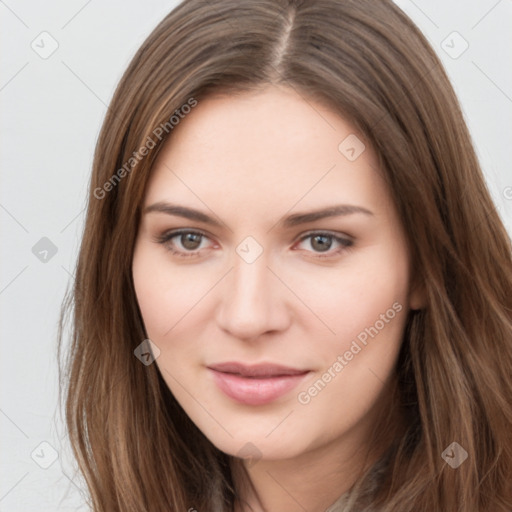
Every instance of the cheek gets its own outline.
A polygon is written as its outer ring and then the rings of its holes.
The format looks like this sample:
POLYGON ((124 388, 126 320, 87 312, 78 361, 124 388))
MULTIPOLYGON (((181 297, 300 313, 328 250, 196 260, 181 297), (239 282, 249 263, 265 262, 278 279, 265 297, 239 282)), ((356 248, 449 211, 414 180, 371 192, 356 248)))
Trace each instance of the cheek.
MULTIPOLYGON (((322 416, 329 409, 329 419, 325 420, 334 431, 350 429, 377 403, 387 381, 392 375, 402 341, 407 314, 406 302, 407 296, 407 282, 405 273, 399 267, 387 272, 371 272, 368 266, 365 272, 342 279, 344 287, 335 292, 337 288, 333 282, 324 288, 326 293, 329 289, 331 301, 324 299, 323 312, 335 334, 323 334, 315 345, 316 356, 321 363, 311 380, 298 390, 297 400, 307 414, 322 416)), ((316 427, 310 424, 311 436, 316 427)))
POLYGON ((135 250, 132 267, 134 286, 136 295, 148 336, 156 342, 170 335, 170 331, 179 323, 188 321, 190 312, 196 308, 201 298, 212 287, 211 276, 205 279, 199 278, 197 272, 193 273, 189 271, 171 266, 164 251, 159 251, 142 244, 135 250))
POLYGON ((198 344, 200 339, 201 321, 198 317, 201 313, 199 300, 205 292, 205 286, 197 286, 196 281, 186 274, 170 268, 168 261, 151 248, 142 247, 134 253, 133 268, 134 285, 147 336, 159 349, 160 353, 156 363, 168 387, 181 404, 186 406, 189 397, 180 383, 193 382, 198 365, 194 363, 200 348, 198 344))
POLYGON ((298 401, 310 414, 321 413, 326 410, 331 410, 329 422, 334 430, 341 425, 347 429, 354 425, 378 401, 387 380, 392 374, 401 343, 407 315, 408 270, 405 253, 392 250, 381 250, 359 260, 357 264, 320 286, 316 284, 314 295, 319 312, 336 334, 331 336, 325 334, 315 346, 321 354, 322 367, 300 391, 298 401), (340 404, 333 408, 332 404, 340 404))
POLYGON ((147 250, 139 245, 136 245, 132 267, 133 281, 138 304, 141 311, 147 334, 150 339, 157 339, 160 335, 156 333, 162 333, 169 328, 169 321, 166 317, 165 313, 168 308, 166 293, 167 285, 165 277, 160 270, 151 251, 147 250))
POLYGON ((349 350, 351 342, 358 337, 363 344, 376 330, 380 333, 385 331, 391 338, 400 337, 402 321, 396 321, 399 312, 406 309, 408 286, 407 264, 403 255, 384 251, 380 253, 368 251, 366 256, 357 258, 338 269, 326 268, 317 270, 315 274, 295 280, 293 285, 313 314, 303 317, 309 319, 307 329, 311 332, 315 329, 325 342, 321 344, 315 344, 315 348, 325 354, 349 350))

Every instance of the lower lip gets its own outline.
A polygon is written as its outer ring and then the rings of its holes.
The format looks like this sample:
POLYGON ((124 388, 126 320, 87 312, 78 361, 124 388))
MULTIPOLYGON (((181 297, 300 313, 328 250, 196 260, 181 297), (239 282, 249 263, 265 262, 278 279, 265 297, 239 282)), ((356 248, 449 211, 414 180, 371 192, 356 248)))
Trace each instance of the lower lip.
POLYGON ((218 387, 229 397, 241 403, 248 405, 261 405, 269 403, 286 394, 298 385, 310 372, 295 375, 291 375, 262 378, 248 378, 233 374, 221 372, 210 369, 213 375, 214 380, 218 387))

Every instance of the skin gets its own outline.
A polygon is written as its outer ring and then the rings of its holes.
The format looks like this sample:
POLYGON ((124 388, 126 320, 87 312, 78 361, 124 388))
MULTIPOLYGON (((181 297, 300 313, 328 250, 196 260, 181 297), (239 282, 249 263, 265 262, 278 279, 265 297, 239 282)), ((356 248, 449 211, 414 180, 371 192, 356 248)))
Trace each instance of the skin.
POLYGON ((351 133, 364 138, 339 115, 288 88, 271 86, 261 91, 228 97, 216 96, 201 101, 174 130, 154 165, 142 208, 164 201, 198 209, 221 222, 221 227, 160 212, 143 213, 133 257, 134 286, 148 337, 161 349, 156 363, 174 396, 201 431, 217 447, 228 454, 253 457, 234 459, 235 481, 245 504, 242 510, 267 511, 323 511, 351 486, 365 464, 375 456, 370 444, 379 410, 389 402, 389 390, 408 311, 424 306, 424 296, 413 288, 409 252, 398 214, 378 170, 377 159, 369 144, 355 161, 350 161, 337 147, 351 133), (206 365, 236 360, 250 364, 269 362, 312 371, 298 387, 268 404, 255 406, 238 403, 224 394, 216 385, 206 365), (358 205, 372 212, 326 218, 284 229, 277 223, 285 216, 338 204, 358 205), (402 307, 377 333, 338 373, 332 367, 364 330, 374 325, 394 304, 402 307), (235 250, 250 235, 264 252, 249 264, 235 250), (297 399, 331 367, 331 380, 306 404, 297 399), (155 239, 179 227, 206 234, 191 240, 178 236, 161 244, 155 239), (333 239, 302 238, 313 231, 313 235, 327 231, 353 242, 348 249, 333 239), (196 255, 180 258, 169 249, 196 255))

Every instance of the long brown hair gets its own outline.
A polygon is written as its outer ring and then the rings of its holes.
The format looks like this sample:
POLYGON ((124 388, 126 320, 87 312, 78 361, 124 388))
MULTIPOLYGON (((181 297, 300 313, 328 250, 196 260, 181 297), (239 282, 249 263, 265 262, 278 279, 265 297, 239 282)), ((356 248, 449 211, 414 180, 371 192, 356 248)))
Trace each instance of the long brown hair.
POLYGON ((355 126, 375 150, 407 235, 413 266, 426 295, 426 308, 409 313, 396 372, 399 389, 396 405, 407 415, 406 431, 389 446, 385 476, 369 502, 355 492, 353 510, 378 510, 382 512, 510 512, 512 508, 512 251, 509 237, 493 205, 456 96, 438 57, 415 25, 391 0, 218 0, 214 2, 184 0, 155 28, 132 60, 113 97, 97 143, 91 179, 86 220, 73 289, 64 302, 59 337, 63 384, 66 388, 65 411, 70 440, 96 512, 133 511, 232 511, 235 496, 229 456, 219 451, 193 424, 169 391, 155 365, 144 366, 134 355, 134 349, 146 338, 133 287, 131 265, 145 187, 157 154, 186 110, 212 93, 234 94, 278 83, 295 89, 303 98, 323 103, 355 126), (468 458, 454 470, 441 455, 455 441, 468 453, 468 458), (61 356, 65 312, 72 314, 72 339, 66 358, 61 356))

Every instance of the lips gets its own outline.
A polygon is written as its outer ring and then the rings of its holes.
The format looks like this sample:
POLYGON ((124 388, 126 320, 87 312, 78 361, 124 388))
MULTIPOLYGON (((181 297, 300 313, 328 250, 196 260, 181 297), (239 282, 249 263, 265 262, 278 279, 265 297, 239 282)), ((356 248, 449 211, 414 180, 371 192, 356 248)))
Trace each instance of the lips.
POLYGON ((236 362, 226 362, 208 366, 215 383, 222 392, 235 401, 248 405, 261 405, 269 403, 286 394, 299 384, 310 371, 268 363, 253 365, 247 365, 236 362))
POLYGON ((220 372, 233 374, 249 378, 261 378, 282 376, 297 375, 304 374, 310 370, 302 370, 274 364, 245 365, 241 363, 233 362, 227 362, 209 366, 209 368, 220 372))

